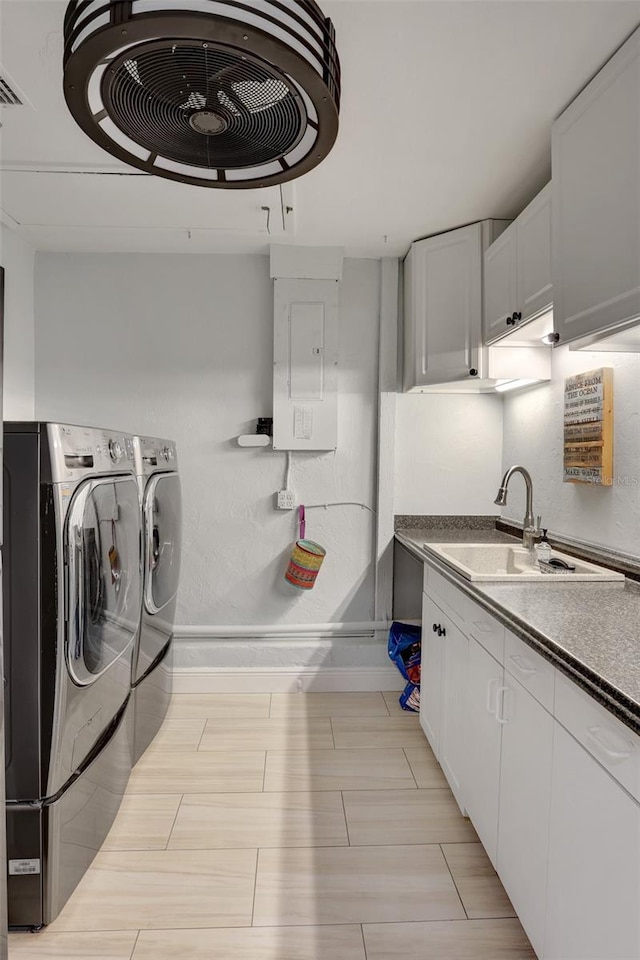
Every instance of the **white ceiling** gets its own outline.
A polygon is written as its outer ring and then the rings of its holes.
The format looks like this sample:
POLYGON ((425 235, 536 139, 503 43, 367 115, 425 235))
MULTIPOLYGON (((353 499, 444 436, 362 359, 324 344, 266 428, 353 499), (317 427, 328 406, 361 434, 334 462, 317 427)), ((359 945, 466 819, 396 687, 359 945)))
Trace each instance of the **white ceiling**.
POLYGON ((332 153, 318 168, 282 190, 226 191, 192 187, 146 176, 112 160, 81 132, 68 113, 61 91, 64 0, 1 0, 0 65, 30 102, 23 107, 4 107, 0 112, 0 205, 4 216, 36 249, 94 251, 267 252, 269 240, 345 246, 348 256, 403 255, 412 239, 482 218, 515 216, 550 176, 550 127, 554 118, 640 22, 640 3, 635 0, 500 0, 439 0, 333 0, 320 3, 335 23, 344 76, 340 135, 332 153), (283 225, 282 205, 295 208, 283 225))

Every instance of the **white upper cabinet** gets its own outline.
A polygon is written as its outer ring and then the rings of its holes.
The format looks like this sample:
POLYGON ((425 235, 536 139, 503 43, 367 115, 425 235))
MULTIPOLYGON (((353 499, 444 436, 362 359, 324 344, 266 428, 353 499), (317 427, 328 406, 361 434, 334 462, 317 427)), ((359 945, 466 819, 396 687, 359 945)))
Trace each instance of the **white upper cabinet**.
POLYGON ((637 30, 554 123, 552 134, 552 189, 554 318, 560 344, 595 335, 640 318, 640 30, 637 30))
POLYGON ((517 303, 517 228, 514 221, 488 249, 485 254, 485 272, 484 341, 488 342, 509 333, 517 303))
POLYGON ((551 262, 551 184, 548 184, 534 199, 519 216, 491 245, 485 253, 484 270, 484 343, 491 343, 511 333, 518 327, 550 308, 553 300, 551 262))
POLYGON ((517 218, 517 310, 522 313, 521 322, 525 322, 545 310, 549 309, 553 302, 551 240, 551 218, 552 190, 550 182, 534 199, 517 218))
POLYGON ((481 376, 482 268, 485 231, 481 222, 417 242, 412 245, 404 263, 405 321, 404 383, 406 391, 435 384, 468 381, 481 376))

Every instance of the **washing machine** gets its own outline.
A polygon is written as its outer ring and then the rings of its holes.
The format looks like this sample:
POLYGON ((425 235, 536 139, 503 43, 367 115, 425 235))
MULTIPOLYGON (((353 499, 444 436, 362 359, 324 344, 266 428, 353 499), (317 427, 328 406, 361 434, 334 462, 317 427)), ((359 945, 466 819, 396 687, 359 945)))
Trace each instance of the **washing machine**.
POLYGON ((36 928, 53 921, 81 878, 110 829, 128 781, 132 758, 131 670, 140 624, 142 584, 141 525, 132 436, 60 423, 5 423, 4 474, 4 559, 6 773, 9 925, 36 928))
POLYGON ((181 492, 176 445, 172 440, 134 436, 135 461, 140 493, 143 536, 143 596, 141 626, 134 663, 133 677, 134 713, 134 764, 139 759, 155 736, 165 717, 172 693, 172 642, 180 569, 182 525, 181 492))

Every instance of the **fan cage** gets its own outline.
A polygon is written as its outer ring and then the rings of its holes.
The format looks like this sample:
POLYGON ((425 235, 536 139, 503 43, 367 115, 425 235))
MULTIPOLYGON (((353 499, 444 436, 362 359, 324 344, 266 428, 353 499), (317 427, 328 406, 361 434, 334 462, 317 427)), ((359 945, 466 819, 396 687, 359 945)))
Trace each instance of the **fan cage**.
MULTIPOLYGON (((317 165, 330 152, 337 134, 340 99, 340 69, 333 26, 313 0, 255 0, 251 4, 233 0, 76 0, 67 6, 64 24, 64 93, 73 117, 93 140, 117 157, 152 174, 206 186, 243 187, 267 186, 297 177, 317 165), (256 137, 256 154, 264 161, 252 163, 251 156, 222 149, 223 161, 215 157, 216 142, 211 142, 212 161, 203 164, 176 149, 156 149, 148 136, 142 136, 143 125, 126 124, 114 108, 112 97, 117 70, 146 56, 149 49, 173 44, 180 47, 211 47, 211 55, 236 57, 239 66, 246 66, 250 76, 269 78, 271 89, 288 89, 280 106, 275 95, 269 111, 275 127, 290 124, 280 135, 249 118, 248 129, 256 137), (272 143, 272 154, 264 145, 272 143)), ((233 120, 233 106, 223 96, 221 103, 233 120)), ((224 135, 216 139, 222 147, 224 135)))

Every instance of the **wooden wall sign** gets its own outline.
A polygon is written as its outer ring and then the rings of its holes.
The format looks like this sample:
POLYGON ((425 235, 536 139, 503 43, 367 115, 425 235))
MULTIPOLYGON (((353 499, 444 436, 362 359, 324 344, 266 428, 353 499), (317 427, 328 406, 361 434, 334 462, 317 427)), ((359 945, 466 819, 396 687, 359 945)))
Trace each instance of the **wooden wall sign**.
POLYGON ((613 368, 601 368, 573 376, 565 379, 564 404, 564 482, 579 482, 611 486, 613 479, 613 368))

